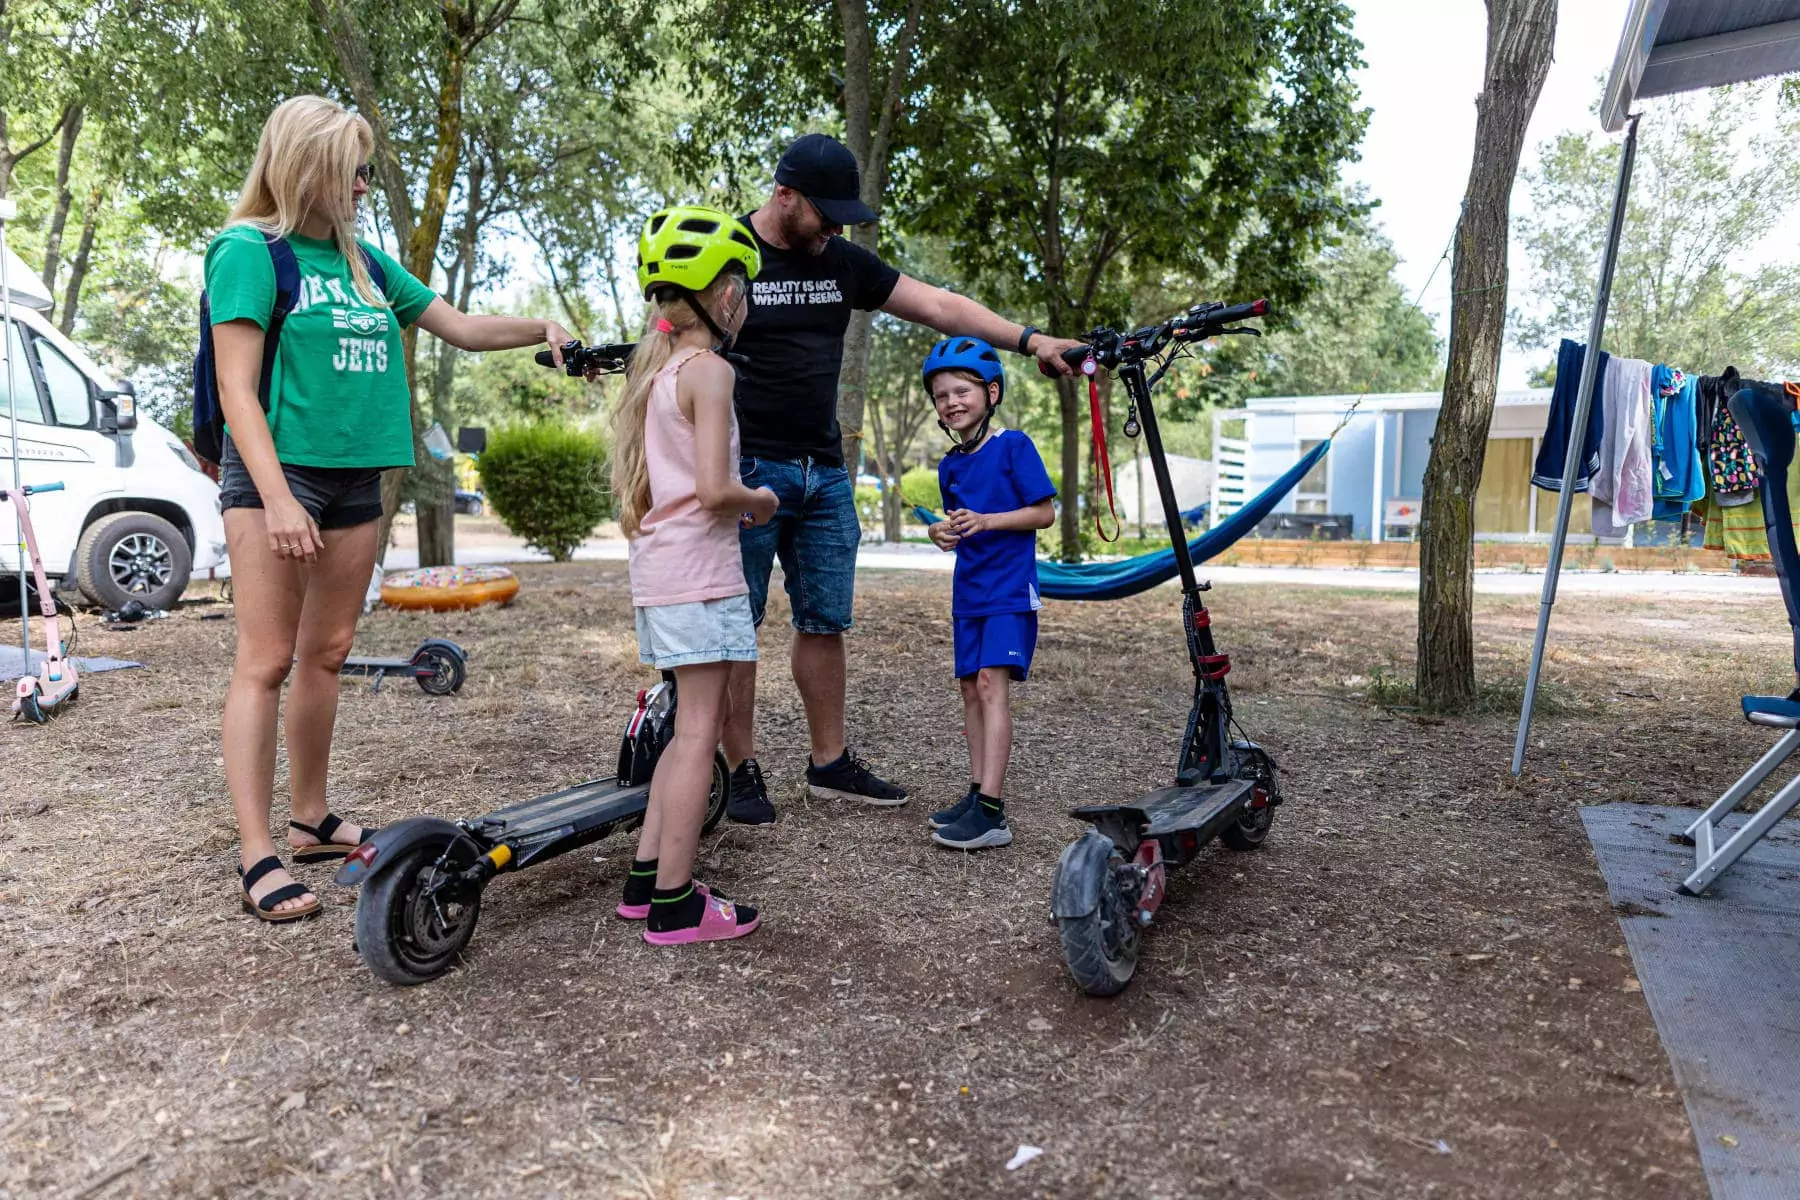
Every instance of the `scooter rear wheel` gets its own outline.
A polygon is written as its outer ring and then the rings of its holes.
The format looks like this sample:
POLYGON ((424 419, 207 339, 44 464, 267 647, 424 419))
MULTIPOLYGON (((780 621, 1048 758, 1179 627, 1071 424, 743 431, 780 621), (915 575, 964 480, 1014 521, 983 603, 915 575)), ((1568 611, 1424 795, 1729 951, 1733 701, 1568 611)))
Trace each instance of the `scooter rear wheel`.
POLYGON ((472 935, 479 915, 481 896, 479 888, 453 897, 437 889, 445 871, 468 866, 468 862, 443 862, 445 846, 440 843, 416 846, 366 884, 359 895, 355 920, 356 942, 359 953, 376 977, 399 986, 413 986, 436 978, 451 969, 472 935))
POLYGON ((724 755, 716 751, 710 780, 707 806, 702 828, 702 834, 711 833, 725 814, 727 800, 729 795, 729 780, 730 772, 724 755))
POLYGON ((1108 859, 1105 872, 1094 882, 1100 893, 1091 911, 1084 916, 1058 918, 1061 943, 1069 971, 1082 990, 1093 996, 1113 996, 1125 988, 1135 972, 1139 948, 1139 932, 1132 906, 1121 885, 1120 873, 1128 867, 1116 850, 1108 859))
POLYGON ((431 665, 432 674, 415 676, 419 687, 428 695, 445 696, 458 692, 466 679, 466 666, 464 657, 443 643, 432 642, 419 647, 412 660, 415 665, 431 665))

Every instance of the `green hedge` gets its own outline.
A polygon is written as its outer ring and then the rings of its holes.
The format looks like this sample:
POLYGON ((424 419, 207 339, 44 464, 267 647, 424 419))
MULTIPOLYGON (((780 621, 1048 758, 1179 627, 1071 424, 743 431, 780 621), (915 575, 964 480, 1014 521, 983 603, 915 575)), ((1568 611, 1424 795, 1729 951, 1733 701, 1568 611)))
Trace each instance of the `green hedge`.
POLYGON ((936 468, 918 467, 906 471, 901 478, 901 494, 907 506, 922 505, 937 513, 942 513, 943 503, 936 468))
POLYGON ((513 533, 559 562, 569 561, 574 550, 612 511, 606 442, 598 433, 547 420, 502 426, 489 435, 487 448, 480 457, 480 480, 489 505, 513 533))

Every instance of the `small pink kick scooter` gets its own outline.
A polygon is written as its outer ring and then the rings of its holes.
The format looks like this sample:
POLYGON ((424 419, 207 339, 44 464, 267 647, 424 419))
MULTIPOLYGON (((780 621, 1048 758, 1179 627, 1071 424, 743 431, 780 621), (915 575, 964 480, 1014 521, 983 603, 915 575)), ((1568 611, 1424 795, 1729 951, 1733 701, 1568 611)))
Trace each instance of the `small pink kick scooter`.
MULTIPOLYGON (((16 504, 41 608, 45 633, 46 657, 36 674, 28 674, 18 679, 11 708, 13 715, 38 724, 46 723, 50 716, 78 698, 79 684, 73 663, 64 657, 54 599, 45 575, 29 513, 28 496, 35 494, 62 490, 64 485, 58 482, 0 489, 0 499, 16 504)), ((25 649, 29 663, 28 615, 26 615, 25 649)))

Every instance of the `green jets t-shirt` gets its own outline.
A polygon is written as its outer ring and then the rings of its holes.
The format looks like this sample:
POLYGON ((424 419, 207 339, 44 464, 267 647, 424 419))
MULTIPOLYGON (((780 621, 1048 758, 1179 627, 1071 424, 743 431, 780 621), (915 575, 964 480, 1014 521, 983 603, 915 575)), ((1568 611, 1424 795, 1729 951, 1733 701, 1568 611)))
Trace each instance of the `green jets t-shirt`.
MULTIPOLYGON (((402 328, 415 322, 436 295, 379 248, 362 243, 385 272, 388 307, 370 305, 356 293, 349 263, 332 242, 290 233, 287 239, 300 269, 300 292, 283 323, 273 368, 268 418, 279 460, 286 465, 338 468, 385 468, 414 466, 409 394, 401 338, 402 328)), ((250 226, 230 226, 214 238, 205 255, 204 278, 213 324, 244 318, 267 330, 275 302, 275 270, 262 234, 250 226)))

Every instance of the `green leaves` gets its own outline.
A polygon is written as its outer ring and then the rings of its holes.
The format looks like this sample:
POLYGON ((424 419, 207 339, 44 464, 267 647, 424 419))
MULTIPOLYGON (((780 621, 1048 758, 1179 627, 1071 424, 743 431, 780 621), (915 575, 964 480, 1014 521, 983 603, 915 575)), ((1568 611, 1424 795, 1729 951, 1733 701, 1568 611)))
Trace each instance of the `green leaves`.
MULTIPOLYGON (((1753 116, 1771 111, 1775 85, 1743 85, 1663 104, 1640 125, 1638 155, 1603 343, 1609 351, 1710 374, 1732 362, 1747 374, 1779 376, 1800 371, 1800 266, 1784 263, 1751 269, 1745 265, 1800 198, 1800 177, 1782 165, 1788 138, 1751 137, 1753 116)), ((1533 209, 1515 220, 1515 237, 1531 268, 1512 320, 1512 341, 1525 350, 1548 351, 1564 336, 1586 339, 1618 164, 1619 143, 1590 134, 1566 133, 1539 146, 1537 165, 1525 173, 1533 209)))

